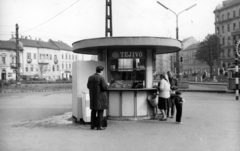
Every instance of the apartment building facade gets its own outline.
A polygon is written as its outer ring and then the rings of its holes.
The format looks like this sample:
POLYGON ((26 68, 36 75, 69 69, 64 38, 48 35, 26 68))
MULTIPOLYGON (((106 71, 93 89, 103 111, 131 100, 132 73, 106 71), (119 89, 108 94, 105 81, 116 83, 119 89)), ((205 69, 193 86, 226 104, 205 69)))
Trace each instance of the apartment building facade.
POLYGON ((219 36, 222 52, 221 50, 220 56, 221 68, 224 68, 226 71, 230 65, 234 64, 235 56, 235 42, 240 39, 240 1, 238 0, 227 0, 222 2, 222 4, 217 5, 216 9, 214 10, 215 18, 215 33, 219 36))
MULTIPOLYGON (((16 79, 16 71, 14 67, 16 67, 16 43, 12 41, 0 41, 0 80, 3 80, 16 79)), ((22 54, 23 50, 21 47, 20 52, 20 62, 22 62, 22 54)), ((21 63, 20 66, 22 66, 21 63)), ((20 69, 21 71, 21 68, 20 69)))
MULTIPOLYGON (((72 52, 72 47, 61 41, 56 41, 50 40, 46 42, 39 39, 32 40, 27 37, 19 37, 19 43, 22 47, 20 54, 20 63, 21 65, 20 70, 20 74, 22 77, 35 78, 43 78, 47 80, 67 79, 71 79, 72 73, 72 62, 78 60, 82 60, 82 54, 77 54, 72 52)), ((16 76, 14 67, 14 63, 16 63, 16 47, 15 38, 13 37, 8 41, 0 41, 0 79, 3 80, 16 79, 16 76)))

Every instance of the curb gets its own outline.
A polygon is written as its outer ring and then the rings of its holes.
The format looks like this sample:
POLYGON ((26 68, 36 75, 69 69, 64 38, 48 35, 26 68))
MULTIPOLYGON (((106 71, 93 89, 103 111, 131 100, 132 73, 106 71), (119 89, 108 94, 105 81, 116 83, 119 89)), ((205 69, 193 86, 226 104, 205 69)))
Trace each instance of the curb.
POLYGON ((234 91, 226 90, 197 90, 183 89, 179 89, 179 91, 186 92, 198 92, 211 93, 234 93, 234 91))
POLYGON ((0 94, 12 94, 27 93, 34 93, 43 92, 47 92, 62 91, 72 91, 72 89, 44 89, 42 90, 22 90, 18 91, 6 92, 7 91, 0 92, 0 94))
POLYGON ((219 85, 226 86, 229 84, 227 83, 216 83, 210 82, 212 83, 208 82, 189 82, 189 84, 193 84, 206 85, 219 85))
MULTIPOLYGON (((0 92, 0 94, 4 94, 2 95, 7 94, 5 95, 9 94, 13 94, 26 93, 34 93, 43 92, 47 92, 62 91, 72 91, 72 89, 45 89, 41 90, 22 90, 19 92, 15 91, 17 92, 0 92)), ((185 89, 179 89, 179 91, 186 92, 197 92, 212 93, 235 93, 235 91, 225 90, 201 90, 185 89)))

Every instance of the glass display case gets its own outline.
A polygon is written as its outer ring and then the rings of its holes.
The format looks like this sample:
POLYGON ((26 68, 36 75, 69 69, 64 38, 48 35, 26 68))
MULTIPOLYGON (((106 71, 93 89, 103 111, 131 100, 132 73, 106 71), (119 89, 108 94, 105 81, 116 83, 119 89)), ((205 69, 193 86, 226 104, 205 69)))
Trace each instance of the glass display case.
MULTIPOLYGON (((112 58, 110 60, 110 66, 109 70, 110 70, 111 83, 110 87, 113 88, 145 88, 145 81, 146 75, 145 60, 144 53, 141 54, 143 55, 139 55, 129 56, 129 58, 123 57, 125 56, 121 57, 121 53, 121 52, 118 53, 120 54, 118 57, 112 58)), ((131 54, 133 52, 131 52, 127 54, 131 54)), ((135 51, 138 52, 139 54, 139 51, 135 51)))

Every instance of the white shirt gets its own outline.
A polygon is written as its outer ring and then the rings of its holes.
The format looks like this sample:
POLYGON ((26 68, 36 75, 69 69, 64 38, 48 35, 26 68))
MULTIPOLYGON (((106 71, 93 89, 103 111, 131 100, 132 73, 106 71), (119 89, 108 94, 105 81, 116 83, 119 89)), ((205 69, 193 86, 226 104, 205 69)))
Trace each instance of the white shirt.
POLYGON ((170 91, 171 91, 170 87, 170 83, 168 82, 164 79, 163 78, 160 82, 160 88, 159 86, 160 92, 159 93, 159 97, 166 98, 170 98, 170 91))

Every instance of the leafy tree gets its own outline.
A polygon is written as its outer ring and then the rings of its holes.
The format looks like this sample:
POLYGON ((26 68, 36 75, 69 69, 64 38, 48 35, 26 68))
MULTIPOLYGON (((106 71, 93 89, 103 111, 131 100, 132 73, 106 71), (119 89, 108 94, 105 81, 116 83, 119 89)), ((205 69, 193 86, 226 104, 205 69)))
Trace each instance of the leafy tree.
POLYGON ((198 45, 198 48, 196 52, 195 57, 196 59, 207 64, 210 68, 210 75, 212 79, 213 68, 215 64, 219 64, 220 53, 221 51, 219 40, 219 37, 215 34, 211 34, 213 35, 207 35, 203 41, 198 45))

